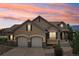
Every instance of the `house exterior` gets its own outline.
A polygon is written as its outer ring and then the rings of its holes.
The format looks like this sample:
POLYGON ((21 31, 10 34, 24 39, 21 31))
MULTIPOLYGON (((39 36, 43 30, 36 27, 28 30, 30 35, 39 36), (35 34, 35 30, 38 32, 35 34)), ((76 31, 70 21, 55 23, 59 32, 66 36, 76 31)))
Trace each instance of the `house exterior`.
POLYGON ((0 36, 7 36, 8 38, 8 40, 14 40, 16 42, 17 46, 22 47, 30 47, 28 46, 33 47, 44 47, 48 45, 58 44, 57 43, 58 40, 63 40, 68 39, 68 32, 69 30, 67 28, 67 24, 66 24, 63 22, 50 22, 43 18, 44 17, 39 16, 37 17, 31 21, 29 20, 28 20, 21 24, 17 25, 13 25, 12 27, 0 30, 0 36))

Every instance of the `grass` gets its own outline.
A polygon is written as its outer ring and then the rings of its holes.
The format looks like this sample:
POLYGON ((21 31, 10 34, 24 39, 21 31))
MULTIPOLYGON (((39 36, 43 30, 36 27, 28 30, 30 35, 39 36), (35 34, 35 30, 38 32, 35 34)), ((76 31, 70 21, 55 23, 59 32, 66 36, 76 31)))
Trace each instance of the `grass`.
POLYGON ((6 52, 14 48, 10 46, 8 46, 0 45, 0 55, 1 55, 6 52))

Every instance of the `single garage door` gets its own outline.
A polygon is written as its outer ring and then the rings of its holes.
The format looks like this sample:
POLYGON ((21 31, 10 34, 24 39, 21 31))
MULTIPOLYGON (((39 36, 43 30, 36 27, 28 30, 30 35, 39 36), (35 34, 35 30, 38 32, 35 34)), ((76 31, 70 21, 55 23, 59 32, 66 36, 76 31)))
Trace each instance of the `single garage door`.
POLYGON ((42 47, 42 38, 40 37, 33 37, 32 40, 32 47, 42 47))
POLYGON ((28 47, 28 42, 26 37, 18 37, 18 46, 21 47, 28 47))

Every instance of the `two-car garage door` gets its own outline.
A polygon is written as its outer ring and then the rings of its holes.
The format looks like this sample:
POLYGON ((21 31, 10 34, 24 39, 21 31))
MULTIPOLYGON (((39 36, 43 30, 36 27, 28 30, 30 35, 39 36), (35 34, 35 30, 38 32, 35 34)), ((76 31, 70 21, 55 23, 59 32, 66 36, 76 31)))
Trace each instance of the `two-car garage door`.
MULTIPOLYGON (((31 42, 30 40, 31 44, 31 47, 42 47, 42 38, 40 37, 35 37, 31 38, 31 42)), ((18 46, 21 47, 28 47, 28 42, 27 38, 22 36, 23 37, 18 37, 18 46)))

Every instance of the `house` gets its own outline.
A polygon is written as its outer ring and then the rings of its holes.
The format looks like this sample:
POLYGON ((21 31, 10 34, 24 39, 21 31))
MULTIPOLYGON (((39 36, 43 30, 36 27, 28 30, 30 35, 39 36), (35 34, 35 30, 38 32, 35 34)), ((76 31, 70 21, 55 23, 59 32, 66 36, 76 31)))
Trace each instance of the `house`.
POLYGON ((37 17, 31 21, 29 20, 28 20, 23 23, 18 25, 16 24, 9 28, 4 29, 0 30, 0 35, 3 36, 7 36, 8 38, 8 40, 15 40, 17 45, 17 46, 22 47, 29 47, 27 46, 34 47, 43 47, 48 45, 57 44, 57 40, 63 40, 68 39, 68 32, 69 30, 67 28, 67 24, 66 24, 63 22, 50 22, 43 18, 44 17, 39 16, 37 17))

